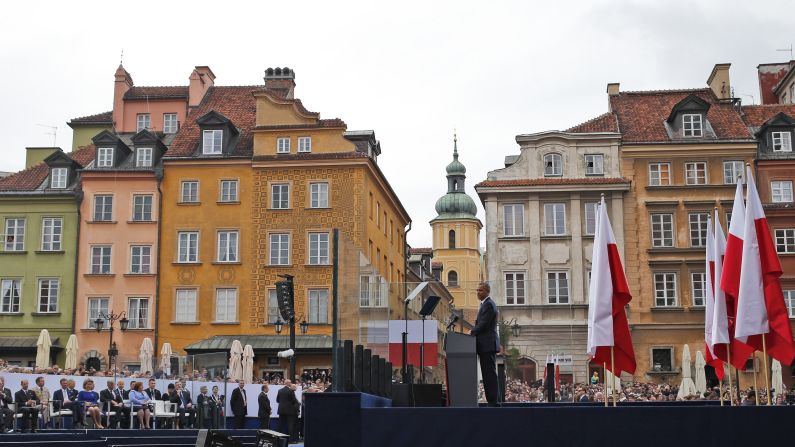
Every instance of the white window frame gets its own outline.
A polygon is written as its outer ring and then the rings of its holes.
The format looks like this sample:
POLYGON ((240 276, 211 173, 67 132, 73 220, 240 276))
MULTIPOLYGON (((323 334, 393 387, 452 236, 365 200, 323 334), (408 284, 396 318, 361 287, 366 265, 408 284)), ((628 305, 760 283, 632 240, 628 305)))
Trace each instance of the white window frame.
POLYGON ((267 311, 266 320, 265 324, 273 324, 281 320, 281 315, 279 310, 278 303, 277 293, 276 289, 268 289, 268 306, 267 311))
POLYGON ((503 204, 503 235, 506 237, 519 237, 524 236, 524 204, 503 204))
MULTIPOLYGON (((87 312, 88 320, 88 329, 96 329, 95 321, 100 318, 100 314, 109 315, 110 301, 109 297, 89 297, 88 300, 87 312)), ((103 329, 108 329, 109 325, 108 320, 103 318, 103 329)))
POLYGON ((58 313, 58 304, 60 292, 60 280, 57 278, 39 278, 37 282, 37 313, 58 313))
POLYGON ((277 154, 285 154, 290 153, 291 149, 291 142, 289 137, 277 137, 277 154))
POLYGON ((724 184, 736 185, 739 178, 743 175, 744 163, 742 160, 730 160, 723 162, 724 184))
POLYGON ((772 202, 777 203, 788 203, 793 202, 793 182, 790 180, 779 180, 777 181, 771 181, 771 190, 772 202))
POLYGON ((687 138, 695 138, 703 136, 703 119, 701 114, 682 114, 682 124, 683 136, 687 138))
POLYGON ((544 203, 544 215, 545 229, 544 234, 547 236, 557 236, 566 235, 566 203, 544 203))
POLYGON ((523 305, 526 303, 527 291, 527 276, 525 272, 521 271, 508 271, 503 274, 505 297, 505 301, 506 305, 523 305))
POLYGON ((308 323, 313 324, 328 324, 329 291, 328 289, 322 288, 310 288, 307 292, 307 309, 309 310, 307 318, 308 323))
POLYGON ((130 274, 152 274, 152 245, 132 245, 130 248, 130 274))
POLYGON ((148 113, 139 113, 136 117, 136 132, 140 132, 142 130, 147 129, 151 129, 151 115, 148 113))
POLYGON ((775 235, 776 251, 780 254, 786 254, 795 253, 795 228, 786 228, 784 229, 775 229, 774 233, 775 235))
POLYGON ((328 265, 329 263, 330 243, 329 232, 310 232, 308 235, 308 260, 310 265, 328 265))
POLYGON ((685 185, 706 185, 708 182, 708 175, 707 162, 701 161, 685 162, 685 185))
POLYGON ((199 180, 181 180, 180 195, 180 203, 199 203, 199 180))
POLYGON ((776 131, 771 133, 771 147, 773 152, 792 152, 792 139, 790 131, 776 131))
POLYGON ((178 113, 163 113, 163 133, 168 134, 173 134, 177 133, 178 129, 178 113))
POLYGON ((671 162, 652 162, 648 164, 648 170, 649 174, 648 183, 649 186, 671 186, 671 162), (665 177, 663 177, 663 166, 665 169, 665 177))
POLYGON ((153 195, 149 194, 135 194, 133 197, 133 216, 132 220, 136 222, 149 222, 153 221, 153 195))
POLYGON ((678 295, 677 272, 656 272, 653 274, 654 288, 654 307, 660 308, 671 307, 677 307, 678 303, 678 295), (659 300, 664 300, 662 305, 659 300), (657 287, 662 284, 662 288, 657 287))
POLYGON ((584 234, 587 236, 594 236, 595 234, 599 202, 586 202, 584 205, 583 219, 584 223, 584 234))
POLYGON ((128 306, 127 311, 129 320, 128 327, 130 329, 150 329, 150 320, 149 316, 150 308, 150 302, 149 297, 128 297, 128 306))
POLYGON ((89 269, 90 274, 98 275, 99 274, 111 274, 112 262, 112 245, 92 245, 90 250, 89 269))
POLYGON ((544 177, 559 177, 563 175, 563 158, 561 154, 555 153, 549 153, 544 155, 543 159, 544 169, 544 177))
POLYGON ((783 293, 786 306, 788 310, 788 315, 791 319, 795 318, 795 290, 784 290, 783 293))
POLYGON ((68 185, 68 168, 62 167, 51 168, 50 188, 55 189, 65 189, 68 185))
POLYGON ((269 265, 290 265, 290 241, 291 237, 290 233, 269 233, 269 265))
POLYGON ((199 231, 178 231, 177 236, 177 263, 199 263, 199 231))
POLYGON ((604 154, 585 154, 585 174, 588 176, 593 176, 604 175, 604 154))
POLYGON ((221 323, 238 323, 238 288, 218 288, 215 292, 215 317, 214 322, 221 323))
POLYGON ((571 291, 568 271, 547 271, 546 277, 547 303, 550 304, 570 304, 570 293, 571 291))
POLYGON ((15 251, 24 251, 26 227, 26 218, 20 218, 10 217, 5 219, 4 246, 4 251, 8 252, 15 251))
POLYGON ((652 247, 657 248, 667 248, 674 247, 675 243, 674 214, 670 213, 652 213, 650 216, 650 226, 652 247), (660 237, 655 237, 655 233, 660 233, 660 237), (669 229, 665 228, 666 224, 670 225, 669 229), (666 237, 666 233, 670 233, 670 237, 666 237), (659 230, 654 228, 659 225, 659 230))
POLYGON ((220 182, 220 202, 230 202, 235 203, 239 201, 239 181, 236 179, 222 179, 220 182))
POLYGON ((0 314, 8 314, 19 313, 22 299, 22 280, 19 278, 2 278, 0 281, 0 314))
POLYGON ((95 194, 94 199, 93 222, 113 222, 113 202, 114 196, 111 194, 95 194))
POLYGON ((271 186, 271 202, 270 200, 271 209, 290 209, 290 183, 272 183, 271 186))
POLYGON ((152 167, 153 163, 153 148, 149 147, 142 147, 136 149, 136 167, 152 167))
POLYGON ((63 219, 60 217, 44 217, 42 220, 42 232, 41 251, 62 251, 63 219))
POLYGON ((706 293, 706 273, 702 272, 691 272, 691 298, 692 306, 697 307, 705 307, 706 293), (701 303, 700 304, 696 301, 700 296, 701 303))
POLYGON ((113 161, 114 147, 101 147, 97 149, 97 154, 96 161, 97 167, 113 167, 113 161))
POLYGON ((329 200, 328 194, 329 190, 329 186, 328 182, 310 182, 310 208, 329 208, 329 200))
POLYGON ((688 215, 689 238, 691 247, 705 247, 707 238, 707 224, 709 216, 709 212, 693 212, 688 215))
POLYGON ((194 288, 178 288, 175 292, 175 307, 174 322, 179 323, 194 323, 198 321, 197 309, 198 293, 198 289, 194 288))
POLYGON ((389 285, 385 279, 379 275, 360 275, 360 307, 377 308, 387 307, 388 302, 387 298, 389 285))
POLYGON ((239 230, 219 230, 217 233, 217 262, 222 263, 235 263, 240 262, 239 247, 239 230))
POLYGON ((223 130, 220 129, 202 130, 202 153, 205 155, 218 155, 223 153, 223 130))
POLYGON ((310 153, 312 150, 312 139, 308 135, 303 137, 298 137, 298 153, 310 153))

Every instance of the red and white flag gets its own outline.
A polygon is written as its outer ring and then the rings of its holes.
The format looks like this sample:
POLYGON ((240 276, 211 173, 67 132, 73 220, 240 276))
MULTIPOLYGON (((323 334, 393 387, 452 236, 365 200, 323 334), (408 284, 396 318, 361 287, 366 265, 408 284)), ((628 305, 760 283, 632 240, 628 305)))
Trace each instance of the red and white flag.
POLYGON ((795 351, 789 319, 780 284, 782 270, 759 196, 754 183, 750 166, 747 166, 747 206, 745 220, 745 229, 738 301, 735 337, 758 350, 762 350, 764 336, 768 355, 789 366, 795 358, 795 351))
POLYGON ((604 198, 602 198, 598 211, 596 231, 593 248, 591 278, 589 293, 589 309, 587 353, 591 356, 593 362, 605 364, 617 377, 623 371, 634 373, 636 365, 632 342, 625 310, 625 306, 631 301, 631 296, 606 208, 604 198), (612 371, 611 346, 614 351, 613 355, 615 367, 612 371))
POLYGON ((734 336, 736 321, 736 307, 740 286, 740 279, 746 211, 743 198, 743 181, 738 179, 729 227, 729 234, 726 242, 720 279, 720 289, 724 294, 731 353, 731 363, 736 369, 745 368, 746 361, 753 352, 753 348, 738 340, 734 336))
MULTIPOLYGON (((724 373, 723 362, 718 358, 713 345, 714 317, 716 256, 716 240, 713 231, 713 221, 708 216, 707 225, 706 252, 705 265, 705 331, 706 363, 713 367, 719 379, 723 379, 724 373)), ((715 219, 717 220, 717 210, 715 219)))
POLYGON ((714 266, 710 271, 713 276, 712 280, 713 286, 713 298, 714 296, 712 328, 710 344, 715 355, 723 361, 727 361, 726 352, 726 347, 731 341, 729 330, 726 296, 720 285, 722 280, 723 262, 726 251, 726 238, 721 225, 717 209, 716 208, 714 219, 714 266))

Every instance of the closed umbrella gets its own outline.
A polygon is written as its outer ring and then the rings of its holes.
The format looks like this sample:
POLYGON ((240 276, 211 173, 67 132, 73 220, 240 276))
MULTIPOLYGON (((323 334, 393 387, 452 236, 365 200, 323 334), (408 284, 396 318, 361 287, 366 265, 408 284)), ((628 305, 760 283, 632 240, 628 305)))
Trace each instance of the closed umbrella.
POLYGON ((608 395, 612 395, 612 390, 615 389, 617 393, 621 391, 621 382, 620 377, 616 376, 609 370, 605 370, 605 381, 608 395))
POLYGON ((42 329, 38 339, 37 344, 36 367, 41 368, 47 368, 51 366, 50 361, 50 349, 52 345, 49 333, 47 329, 42 329))
POLYGON ((231 347, 230 351, 229 370, 229 378, 235 381, 239 381, 243 379, 242 363, 242 359, 243 349, 241 344, 239 340, 234 340, 231 347))
POLYGON ((706 363, 703 355, 700 350, 696 352, 695 369, 695 386, 697 393, 702 394, 706 391, 707 387, 706 380, 705 369, 706 363))
POLYGON ((140 372, 145 373, 153 371, 153 367, 152 363, 154 352, 153 344, 149 337, 144 338, 141 346, 139 355, 140 365, 140 372))
POLYGON ((66 359, 64 369, 77 369, 77 359, 79 348, 77 338, 75 334, 71 334, 68 340, 66 348, 66 359))
POLYGON ((172 353, 172 349, 170 343, 166 342, 167 343, 163 343, 161 351, 160 367, 166 376, 171 376, 171 367, 170 369, 171 364, 170 360, 172 353))
POLYGON ((243 380, 247 383, 253 383, 253 366, 254 354, 252 346, 248 343, 244 348, 242 358, 243 380))
POLYGON ((782 367, 781 363, 777 360, 773 359, 771 370, 772 376, 771 387, 775 392, 775 398, 785 389, 783 384, 782 367))
POLYGON ((693 395, 697 393, 695 384, 692 379, 691 362, 691 358, 689 346, 686 343, 683 347, 682 362, 682 379, 677 396, 678 398, 682 399, 687 396, 693 395))

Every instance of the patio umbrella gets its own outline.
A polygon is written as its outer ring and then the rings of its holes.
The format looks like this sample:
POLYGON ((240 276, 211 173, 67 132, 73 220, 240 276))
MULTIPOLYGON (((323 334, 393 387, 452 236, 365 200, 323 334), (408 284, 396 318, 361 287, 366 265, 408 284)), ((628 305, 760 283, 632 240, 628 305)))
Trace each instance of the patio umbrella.
POLYGON ((691 362, 691 358, 689 346, 686 343, 683 347, 682 362, 682 379, 677 396, 678 398, 682 399, 687 396, 693 395, 697 393, 695 384, 692 379, 691 362))
POLYGON ((705 370, 706 363, 703 355, 700 350, 696 352, 695 369, 695 386, 696 390, 699 394, 703 394, 707 388, 705 370))
POLYGON ((253 366, 254 354, 252 346, 248 343, 244 348, 242 358, 243 380, 247 383, 253 383, 253 366))
POLYGON ((171 367, 170 358, 172 354, 172 349, 170 343, 166 342, 167 343, 163 343, 161 351, 160 367, 165 375, 170 376, 171 374, 171 367))
POLYGON ((47 368, 51 366, 50 357, 50 350, 52 343, 47 329, 42 329, 38 339, 37 344, 36 367, 41 368, 47 368))
POLYGON ((615 389, 616 393, 621 392, 621 382, 620 377, 616 376, 609 370, 605 370, 605 378, 606 386, 608 395, 612 395, 612 390, 615 389))
POLYGON ((241 344, 239 340, 234 340, 231 347, 230 352, 229 366, 228 377, 234 381, 238 381, 243 379, 242 362, 242 358, 243 349, 241 344))
POLYGON ((771 387, 775 392, 775 399, 785 388, 783 384, 782 367, 781 363, 777 360, 773 358, 771 370, 772 376, 771 387))
POLYGON ((141 346, 139 355, 140 365, 140 372, 144 373, 153 371, 153 367, 152 363, 154 352, 153 344, 149 337, 144 338, 141 346))
POLYGON ((68 340, 66 347, 66 358, 64 368, 67 369, 77 369, 77 359, 79 348, 77 338, 75 334, 71 334, 68 340))

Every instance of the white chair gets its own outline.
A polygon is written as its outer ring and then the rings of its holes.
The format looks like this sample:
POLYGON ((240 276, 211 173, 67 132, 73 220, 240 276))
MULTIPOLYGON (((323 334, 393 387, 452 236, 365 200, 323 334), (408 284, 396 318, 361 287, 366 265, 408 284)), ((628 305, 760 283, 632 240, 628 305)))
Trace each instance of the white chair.
POLYGON ((73 417, 73 413, 72 410, 69 410, 62 407, 57 411, 55 411, 54 401, 49 402, 50 413, 50 417, 53 422, 53 427, 57 426, 56 425, 56 420, 57 418, 59 428, 63 428, 64 424, 63 421, 63 417, 67 416, 69 417, 73 417))
MULTIPOLYGON (((14 429, 16 430, 18 424, 17 420, 23 417, 22 413, 18 413, 16 409, 16 403, 12 403, 14 404, 9 404, 9 408, 14 410, 14 429)), ((43 418, 43 414, 40 408, 38 415, 36 423, 40 429, 42 425, 43 418)))
POLYGON ((105 406, 105 410, 101 412, 101 415, 105 416, 105 423, 106 421, 105 427, 108 428, 117 428, 115 427, 110 427, 110 422, 111 418, 116 416, 116 412, 111 410, 111 401, 106 401, 105 406))
POLYGON ((152 422, 157 426, 159 418, 166 420, 171 419, 173 423, 179 415, 176 411, 176 403, 172 403, 159 400, 153 400, 154 404, 154 410, 152 414, 152 422))

